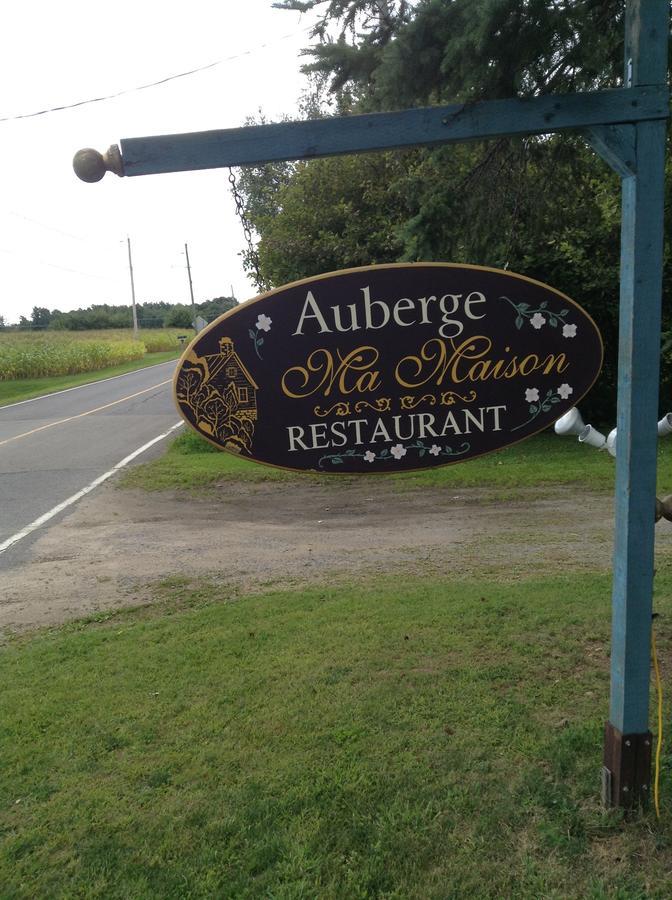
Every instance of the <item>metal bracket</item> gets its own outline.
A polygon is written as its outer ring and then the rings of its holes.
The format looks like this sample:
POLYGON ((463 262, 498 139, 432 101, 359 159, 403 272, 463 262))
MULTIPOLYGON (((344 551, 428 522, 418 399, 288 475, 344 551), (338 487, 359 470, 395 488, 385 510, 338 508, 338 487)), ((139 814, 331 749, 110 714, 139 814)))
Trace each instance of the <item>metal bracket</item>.
POLYGON ((613 807, 613 795, 612 772, 607 766, 603 766, 601 772, 601 797, 603 807, 607 809, 613 807))
POLYGON ((603 801, 607 807, 618 807, 628 810, 634 810, 647 805, 649 799, 651 776, 651 756, 652 736, 650 732, 639 734, 623 734, 609 722, 605 725, 605 738, 602 777, 602 793, 603 801))

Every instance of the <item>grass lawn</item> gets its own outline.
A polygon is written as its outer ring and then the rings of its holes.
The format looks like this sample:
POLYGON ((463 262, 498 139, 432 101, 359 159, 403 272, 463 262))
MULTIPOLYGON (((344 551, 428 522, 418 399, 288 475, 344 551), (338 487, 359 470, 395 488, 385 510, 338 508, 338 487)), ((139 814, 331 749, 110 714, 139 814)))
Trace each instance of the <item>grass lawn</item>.
MULTIPOLYGON (((0 893, 3 898, 67 897, 106 898, 467 898, 667 898, 672 896, 672 798, 669 751, 664 753, 662 819, 649 813, 627 824, 599 806, 602 731, 608 696, 609 581, 601 575, 579 577, 450 581, 399 579, 232 599, 221 585, 168 582, 158 587, 160 603, 9 641, 0 652, 3 697, 0 792, 0 893)), ((672 576, 658 574, 659 645, 664 662, 672 649, 672 576)))
POLYGON ((68 388, 101 380, 178 358, 182 350, 172 350, 146 354, 142 359, 132 361, 98 371, 71 375, 28 379, 0 380, 0 406, 52 393, 68 388))
MULTIPOLYGON (((581 445, 573 438, 560 438, 551 432, 538 436, 506 449, 472 460, 454 465, 390 477, 407 487, 492 487, 509 497, 512 491, 552 485, 573 485, 593 490, 613 491, 615 475, 615 460, 607 454, 581 445)), ((242 482, 285 481, 310 478, 333 481, 342 478, 376 479, 378 476, 307 475, 261 465, 219 450, 190 430, 178 436, 161 458, 129 470, 124 479, 124 485, 152 490, 182 488, 191 489, 228 481, 242 482)), ((672 493, 672 441, 659 443, 659 494, 672 493)))

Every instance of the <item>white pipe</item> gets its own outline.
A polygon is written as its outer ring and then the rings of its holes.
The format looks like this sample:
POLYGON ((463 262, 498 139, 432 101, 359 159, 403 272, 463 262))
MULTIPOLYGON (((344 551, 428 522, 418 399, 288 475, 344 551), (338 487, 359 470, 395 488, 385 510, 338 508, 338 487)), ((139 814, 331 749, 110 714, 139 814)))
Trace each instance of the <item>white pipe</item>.
POLYGON ((598 431, 591 425, 587 425, 578 437, 579 442, 586 444, 600 450, 605 448, 606 444, 606 439, 604 435, 598 431))

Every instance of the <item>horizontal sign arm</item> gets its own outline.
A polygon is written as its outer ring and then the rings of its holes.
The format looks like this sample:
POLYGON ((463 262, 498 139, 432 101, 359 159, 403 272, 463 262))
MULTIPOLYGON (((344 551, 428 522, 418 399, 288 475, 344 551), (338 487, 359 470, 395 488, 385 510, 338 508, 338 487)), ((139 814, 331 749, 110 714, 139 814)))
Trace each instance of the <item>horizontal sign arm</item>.
POLYGON ((398 111, 181 134, 122 139, 120 165, 111 163, 109 154, 104 158, 97 153, 95 163, 88 159, 89 170, 84 174, 85 164, 78 165, 77 158, 93 151, 80 151, 75 160, 75 172, 85 180, 99 180, 107 170, 130 176, 266 163, 416 146, 501 137, 507 135, 538 134, 590 128, 595 125, 614 125, 667 118, 669 94, 665 87, 638 87, 597 92, 478 102, 398 111))

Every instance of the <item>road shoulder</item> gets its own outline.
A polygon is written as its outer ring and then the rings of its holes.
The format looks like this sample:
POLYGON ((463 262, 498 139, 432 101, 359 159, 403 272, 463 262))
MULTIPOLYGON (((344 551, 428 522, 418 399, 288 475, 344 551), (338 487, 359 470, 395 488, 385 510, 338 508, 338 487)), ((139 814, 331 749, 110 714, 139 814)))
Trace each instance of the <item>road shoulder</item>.
POLYGON ((116 478, 86 498, 35 540, 26 559, 3 574, 3 591, 0 603, 0 628, 12 631, 53 625, 114 608, 150 603, 157 595, 157 587, 171 579, 226 582, 234 595, 272 586, 279 588, 392 573, 465 576, 477 572, 510 579, 533 573, 560 573, 570 561, 574 568, 605 572, 611 564, 612 504, 603 494, 584 494, 579 505, 568 494, 560 497, 532 490, 517 502, 493 502, 491 491, 475 489, 416 490, 400 492, 388 481, 371 484, 227 484, 214 487, 201 497, 181 492, 149 492, 119 489, 116 478))

